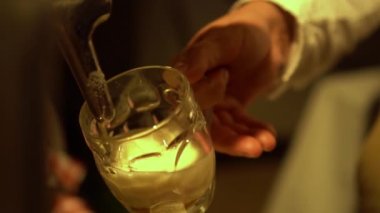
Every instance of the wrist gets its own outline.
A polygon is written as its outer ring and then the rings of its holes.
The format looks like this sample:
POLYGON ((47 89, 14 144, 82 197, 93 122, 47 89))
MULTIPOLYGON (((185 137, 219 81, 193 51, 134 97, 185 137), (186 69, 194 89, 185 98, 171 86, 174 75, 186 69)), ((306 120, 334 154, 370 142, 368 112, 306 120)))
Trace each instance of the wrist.
POLYGON ((272 69, 272 82, 269 82, 268 89, 270 91, 277 90, 278 85, 281 85, 284 69, 287 65, 292 45, 295 41, 297 24, 296 19, 290 14, 272 2, 263 0, 252 0, 250 1, 239 1, 235 6, 235 11, 239 13, 250 14, 252 15, 251 19, 253 24, 259 27, 268 34, 267 35, 270 40, 270 61, 272 69))
POLYGON ((287 56, 289 52, 289 48, 294 40, 295 36, 296 27, 296 21, 294 17, 290 14, 275 4, 269 1, 263 0, 253 0, 249 1, 241 1, 242 4, 235 6, 236 11, 244 10, 254 16, 252 21, 256 24, 260 26, 268 33, 272 40, 273 45, 280 48, 284 56, 287 56))

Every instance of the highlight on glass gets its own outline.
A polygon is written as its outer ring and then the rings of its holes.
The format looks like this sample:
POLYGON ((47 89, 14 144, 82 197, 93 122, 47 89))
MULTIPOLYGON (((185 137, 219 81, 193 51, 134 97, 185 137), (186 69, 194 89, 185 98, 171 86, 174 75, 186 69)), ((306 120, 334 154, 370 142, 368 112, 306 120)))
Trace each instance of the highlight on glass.
POLYGON ((126 71, 106 81, 115 110, 113 119, 100 122, 94 117, 86 103, 82 107, 79 118, 81 128, 87 144, 93 154, 98 170, 115 197, 131 212, 205 212, 210 204, 213 195, 215 168, 215 157, 214 152, 203 115, 195 101, 188 81, 179 71, 170 67, 158 66, 148 66, 126 71))

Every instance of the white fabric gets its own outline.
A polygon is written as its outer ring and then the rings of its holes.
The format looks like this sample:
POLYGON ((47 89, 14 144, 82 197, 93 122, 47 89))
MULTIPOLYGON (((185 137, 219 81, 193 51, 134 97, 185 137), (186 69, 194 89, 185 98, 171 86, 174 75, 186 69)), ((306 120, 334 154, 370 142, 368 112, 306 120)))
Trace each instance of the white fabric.
POLYGON ((367 123, 369 107, 380 93, 380 68, 356 71, 350 74, 339 74, 326 79, 315 89, 310 98, 303 116, 291 145, 290 149, 266 207, 266 213, 357 213, 357 168, 361 145, 367 123))
MULTIPOLYGON (((296 88, 300 88, 304 86, 311 80, 328 70, 343 55, 351 51, 359 41, 366 37, 380 25, 380 0, 268 0, 268 2, 272 2, 291 14, 297 19, 297 27, 296 40, 293 45, 289 61, 286 67, 282 80, 286 85, 286 87, 296 88)), ((244 4, 256 0, 241 0, 236 2, 232 8, 237 8, 244 4)))
MULTIPOLYGON (((380 68, 372 70, 359 70, 352 74, 334 76, 324 81, 316 88, 309 101, 289 152, 264 213, 353 213, 357 211, 356 171, 366 119, 368 107, 373 99, 380 94, 380 68)), ((282 78, 284 87, 300 88, 330 68, 341 57, 352 50, 358 42, 375 30, 380 24, 380 0, 270 0, 294 16, 297 21, 297 28, 296 39, 291 51, 290 58, 282 78)), ((233 6, 235 8, 255 0, 240 0, 233 6)))

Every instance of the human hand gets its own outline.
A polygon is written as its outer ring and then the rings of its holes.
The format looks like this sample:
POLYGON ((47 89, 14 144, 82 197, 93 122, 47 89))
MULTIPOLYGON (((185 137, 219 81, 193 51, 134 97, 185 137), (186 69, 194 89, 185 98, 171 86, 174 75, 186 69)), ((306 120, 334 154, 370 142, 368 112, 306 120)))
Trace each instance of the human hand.
POLYGON ((249 157, 257 157, 264 151, 270 151, 275 147, 276 141, 274 131, 267 125, 252 118, 246 114, 244 108, 260 95, 265 93, 276 84, 281 68, 286 61, 292 37, 292 20, 286 13, 270 3, 262 1, 254 1, 218 19, 201 29, 190 41, 187 46, 175 60, 175 67, 182 71, 192 84, 196 99, 203 109, 212 109, 213 113, 210 130, 216 150, 231 155, 249 157))

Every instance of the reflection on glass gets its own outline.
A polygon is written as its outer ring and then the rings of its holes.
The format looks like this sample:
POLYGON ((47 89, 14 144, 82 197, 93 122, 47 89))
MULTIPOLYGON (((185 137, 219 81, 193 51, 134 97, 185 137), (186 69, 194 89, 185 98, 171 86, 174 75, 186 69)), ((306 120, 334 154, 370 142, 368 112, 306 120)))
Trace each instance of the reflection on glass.
POLYGON ((82 108, 80 115, 80 124, 87 143, 94 155, 95 161, 102 176, 116 198, 131 212, 177 212, 205 212, 211 201, 213 191, 215 160, 214 153, 203 116, 198 106, 194 101, 190 87, 185 77, 176 70, 169 67, 151 66, 153 67, 143 67, 124 72, 108 81, 109 90, 115 107, 115 117, 111 122, 97 123, 85 103, 82 108))

